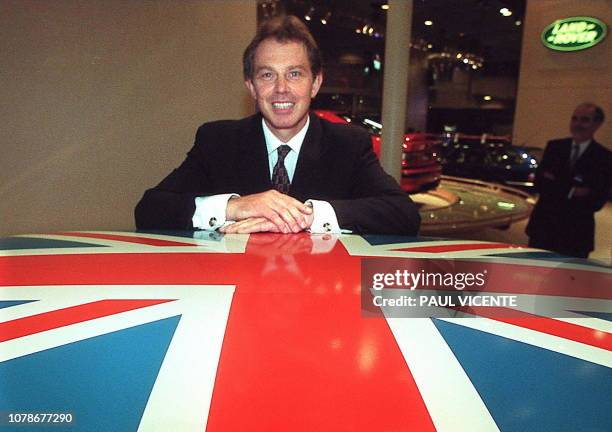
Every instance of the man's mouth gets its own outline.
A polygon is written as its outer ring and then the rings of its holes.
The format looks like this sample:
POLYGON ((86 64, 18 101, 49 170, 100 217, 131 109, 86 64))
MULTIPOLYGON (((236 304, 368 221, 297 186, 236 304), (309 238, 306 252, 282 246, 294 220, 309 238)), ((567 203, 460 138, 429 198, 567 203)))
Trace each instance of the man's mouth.
POLYGON ((292 102, 273 102, 272 105, 274 109, 289 109, 294 107, 292 106, 296 105, 292 102))

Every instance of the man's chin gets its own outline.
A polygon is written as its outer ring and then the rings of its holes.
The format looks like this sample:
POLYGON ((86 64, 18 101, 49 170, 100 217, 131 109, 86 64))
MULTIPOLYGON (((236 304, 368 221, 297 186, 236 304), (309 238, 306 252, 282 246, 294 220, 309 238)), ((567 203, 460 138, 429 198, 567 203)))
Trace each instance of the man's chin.
POLYGON ((587 135, 577 134, 572 134, 572 137, 574 141, 579 143, 582 142, 587 141, 591 139, 591 137, 587 135))
POLYGON ((299 128, 301 124, 305 124, 305 117, 298 119, 292 118, 286 117, 288 118, 283 118, 278 116, 274 116, 270 118, 266 118, 267 124, 272 128, 280 131, 285 130, 289 130, 299 128))

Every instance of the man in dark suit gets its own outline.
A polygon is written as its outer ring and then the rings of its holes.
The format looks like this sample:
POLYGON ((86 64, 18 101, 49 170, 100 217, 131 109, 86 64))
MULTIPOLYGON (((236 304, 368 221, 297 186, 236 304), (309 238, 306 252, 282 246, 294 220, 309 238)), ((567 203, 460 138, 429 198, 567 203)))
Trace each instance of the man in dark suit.
POLYGON ((526 229, 530 246, 554 251, 564 255, 586 258, 594 248, 594 213, 602 208, 608 198, 612 176, 612 163, 611 152, 595 141, 594 134, 604 121, 604 114, 601 108, 591 103, 583 103, 575 109, 570 122, 571 137, 548 142, 536 174, 535 186, 540 195, 526 229))
POLYGON ((359 128, 329 123, 309 113, 311 99, 317 94, 322 82, 321 55, 314 40, 303 23, 297 18, 291 16, 274 19, 263 24, 245 51, 243 59, 245 84, 257 103, 259 114, 240 120, 205 123, 197 132, 195 142, 185 161, 159 184, 145 193, 135 210, 136 224, 139 229, 169 228, 190 229, 219 229, 225 233, 277 232, 287 233, 308 230, 312 232, 340 232, 344 229, 360 233, 379 233, 416 235, 420 221, 416 206, 393 179, 384 172, 372 150, 370 136, 359 128))

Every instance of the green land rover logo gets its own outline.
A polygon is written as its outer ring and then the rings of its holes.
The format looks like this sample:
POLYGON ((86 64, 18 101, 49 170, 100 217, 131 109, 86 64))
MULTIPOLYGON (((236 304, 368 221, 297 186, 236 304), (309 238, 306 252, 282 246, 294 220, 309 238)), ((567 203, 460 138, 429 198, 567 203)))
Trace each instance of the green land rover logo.
POLYGON ((607 33, 607 27, 605 23, 593 17, 571 17, 555 21, 546 27, 542 33, 541 38, 544 45, 552 50, 563 51, 574 51, 586 49, 595 45, 602 41, 605 37, 607 33))

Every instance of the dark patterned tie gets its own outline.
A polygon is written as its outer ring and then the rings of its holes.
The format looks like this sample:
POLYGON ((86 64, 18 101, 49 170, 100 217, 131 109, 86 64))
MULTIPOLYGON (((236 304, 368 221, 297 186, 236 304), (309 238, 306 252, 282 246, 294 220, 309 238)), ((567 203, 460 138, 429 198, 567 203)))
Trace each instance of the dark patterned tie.
POLYGON ((278 160, 276 164, 273 169, 272 178, 272 184, 275 189, 280 192, 286 194, 288 193, 290 186, 290 182, 288 174, 284 164, 284 160, 287 155, 291 149, 288 145, 282 145, 277 149, 278 155, 278 160))
POLYGON ((570 168, 573 168, 575 165, 578 158, 579 150, 579 146, 577 143, 573 143, 570 158, 570 168))

